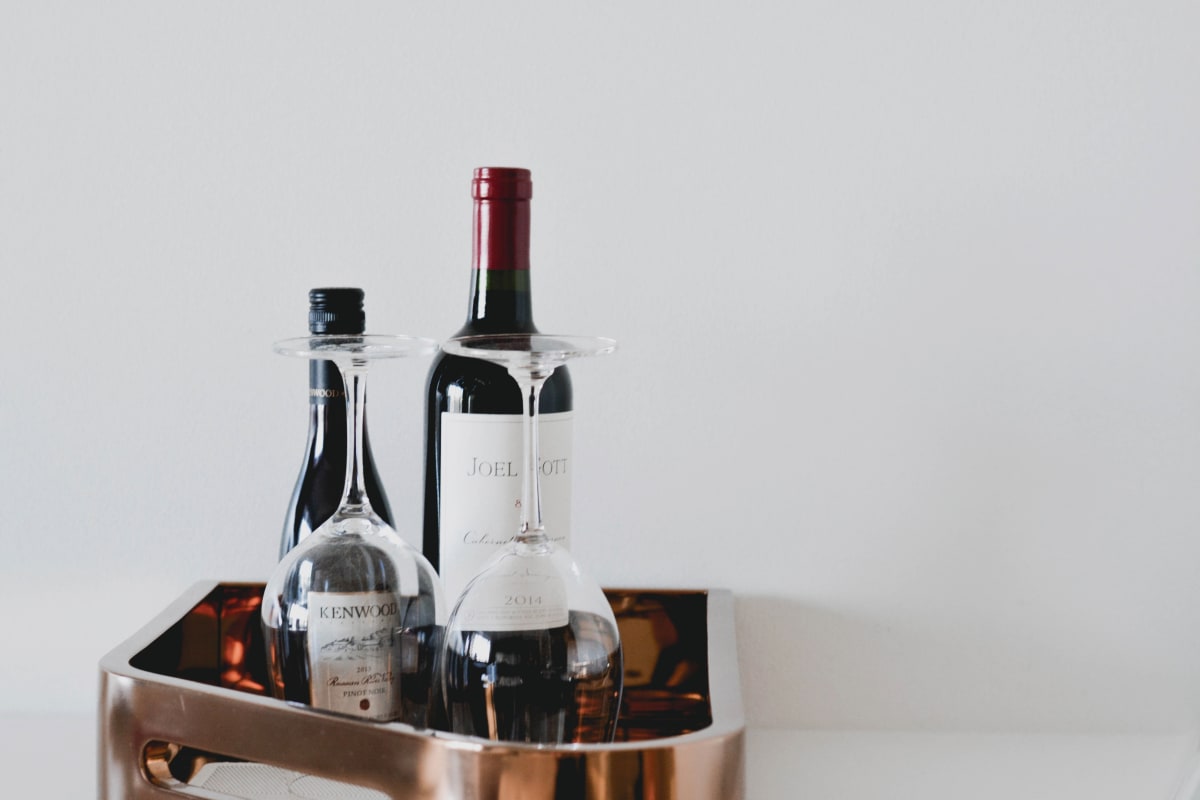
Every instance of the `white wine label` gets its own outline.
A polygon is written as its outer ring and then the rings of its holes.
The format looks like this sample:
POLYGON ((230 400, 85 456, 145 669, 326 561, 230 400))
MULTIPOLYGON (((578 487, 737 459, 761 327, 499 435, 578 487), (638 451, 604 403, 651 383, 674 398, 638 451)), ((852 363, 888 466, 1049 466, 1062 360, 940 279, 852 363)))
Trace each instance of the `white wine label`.
POLYGON ((307 640, 311 678, 311 704, 316 707, 370 719, 391 720, 401 716, 400 665, 397 661, 402 605, 392 592, 359 592, 351 593, 309 592, 307 640))
MULTIPOLYGON (((440 511, 440 572, 448 600, 453 604, 469 580, 478 573, 483 564, 516 536, 521 517, 524 458, 523 415, 474 414, 442 412, 440 511)), ((572 431, 572 411, 539 415, 541 498, 544 527, 550 539, 569 549, 572 431)))
POLYGON ((557 574, 540 571, 537 564, 528 565, 505 559, 505 565, 512 564, 512 569, 491 572, 475 581, 458 610, 458 617, 464 630, 493 631, 539 630, 566 626, 569 620, 566 586, 557 574))

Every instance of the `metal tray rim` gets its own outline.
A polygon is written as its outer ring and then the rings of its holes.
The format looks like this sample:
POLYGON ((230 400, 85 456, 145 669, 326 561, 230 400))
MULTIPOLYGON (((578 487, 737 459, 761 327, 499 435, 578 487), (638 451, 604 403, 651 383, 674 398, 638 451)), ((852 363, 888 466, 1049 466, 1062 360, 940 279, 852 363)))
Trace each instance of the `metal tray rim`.
MULTIPOLYGON (((630 742, 598 744, 543 745, 494 741, 442 731, 418 729, 404 723, 359 721, 354 724, 367 724, 396 735, 436 741, 453 750, 503 755, 507 753, 593 753, 671 749, 691 743, 741 735, 745 727, 741 698, 735 642, 710 637, 708 647, 712 723, 699 730, 674 736, 630 742)), ((226 696, 239 702, 302 715, 317 715, 325 719, 341 717, 305 705, 247 693, 222 687, 205 685, 202 689, 186 679, 141 670, 130 663, 133 658, 219 586, 256 586, 254 581, 220 581, 208 579, 196 582, 134 634, 103 656, 99 663, 101 672, 114 676, 166 685, 184 692, 202 692, 207 695, 226 696)), ((673 592, 705 593, 707 599, 707 621, 709 629, 734 634, 733 593, 726 589, 708 589, 620 587, 620 591, 673 592)))

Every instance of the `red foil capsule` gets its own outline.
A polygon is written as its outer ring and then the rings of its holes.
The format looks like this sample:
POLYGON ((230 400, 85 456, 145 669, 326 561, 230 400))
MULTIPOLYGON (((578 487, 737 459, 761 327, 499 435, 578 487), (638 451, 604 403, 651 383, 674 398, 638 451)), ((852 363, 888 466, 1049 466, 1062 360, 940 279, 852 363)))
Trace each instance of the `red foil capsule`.
POLYGON ((532 196, 531 171, 520 168, 493 167, 475 168, 471 194, 475 198, 473 236, 473 268, 483 270, 529 270, 530 200, 532 196))

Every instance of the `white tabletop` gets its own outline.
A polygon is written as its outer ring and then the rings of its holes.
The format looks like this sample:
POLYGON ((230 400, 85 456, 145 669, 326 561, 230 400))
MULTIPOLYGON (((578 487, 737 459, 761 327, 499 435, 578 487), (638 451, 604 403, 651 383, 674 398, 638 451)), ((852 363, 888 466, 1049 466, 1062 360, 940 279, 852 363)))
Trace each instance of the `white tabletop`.
MULTIPOLYGON (((1192 780, 1197 764, 1196 739, 1191 735, 1046 735, 847 731, 841 732, 750 729, 747 739, 747 800, 896 800, 910 797, 925 800, 1074 800, 1194 800, 1192 780)), ((94 714, 0 714, 0 764, 6 777, 5 787, 23 790, 10 796, 55 800, 77 800, 96 796, 95 761, 97 729, 94 714)))
POLYGON ((788 798, 818 798, 822 800, 899 800, 906 797, 927 800, 1173 800, 1195 800, 1181 792, 1194 765, 1195 741, 1191 735, 1033 735, 977 733, 778 731, 751 729, 747 749, 747 800, 784 800, 788 798))

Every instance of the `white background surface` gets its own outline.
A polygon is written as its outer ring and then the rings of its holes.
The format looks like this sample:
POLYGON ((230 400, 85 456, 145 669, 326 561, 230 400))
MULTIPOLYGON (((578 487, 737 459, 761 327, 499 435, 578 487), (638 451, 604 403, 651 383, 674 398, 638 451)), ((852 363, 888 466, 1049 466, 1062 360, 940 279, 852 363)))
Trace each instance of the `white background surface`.
MULTIPOLYGON (((462 323, 469 280, 470 169, 486 163, 534 169, 533 261, 536 317, 543 330, 614 335, 623 349, 576 369, 575 551, 606 585, 723 586, 736 591, 745 705, 752 728, 1172 735, 1193 729, 1200 704, 1200 148, 1200 7, 1186 2, 850 3, 597 4, 9 3, 0 6, 0 342, 6 379, 0 399, 1 606, 0 713, 83 713, 95 706, 96 660, 198 578, 262 579, 269 570, 304 439, 305 366, 270 354, 271 340, 304 332, 307 289, 345 283, 366 288, 369 329, 443 337, 462 323)), ((419 521, 423 365, 387 363, 372 377, 372 441, 402 529, 414 537, 419 521)))

